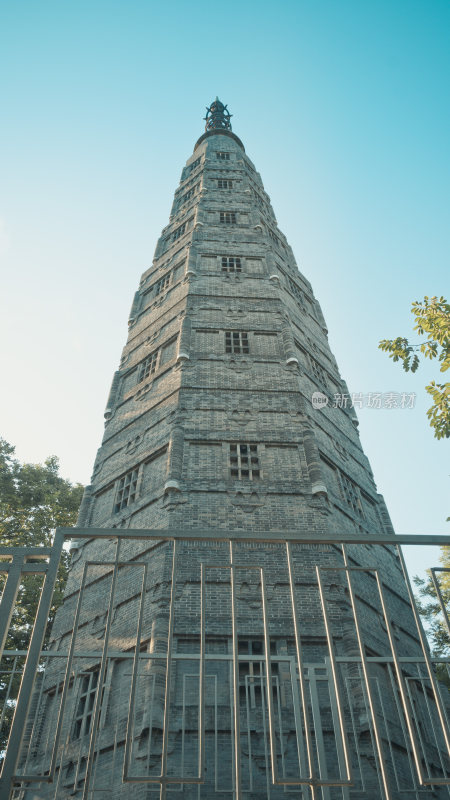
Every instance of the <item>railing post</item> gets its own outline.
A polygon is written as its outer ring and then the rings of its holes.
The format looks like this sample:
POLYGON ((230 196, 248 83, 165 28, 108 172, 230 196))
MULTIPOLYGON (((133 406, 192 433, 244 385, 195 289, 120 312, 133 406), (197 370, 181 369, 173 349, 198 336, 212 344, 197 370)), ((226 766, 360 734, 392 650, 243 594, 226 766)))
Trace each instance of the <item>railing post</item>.
POLYGON ((24 559, 24 555, 22 551, 21 553, 14 554, 12 561, 2 566, 1 571, 7 573, 6 584, 2 595, 0 621, 0 659, 2 658, 13 612, 16 598, 18 592, 24 559))
POLYGON ((34 627, 25 664, 24 671, 12 724, 2 772, 0 779, 0 798, 9 799, 18 761, 34 684, 46 630, 64 539, 64 533, 57 529, 52 547, 49 561, 45 568, 45 577, 39 603, 34 627))

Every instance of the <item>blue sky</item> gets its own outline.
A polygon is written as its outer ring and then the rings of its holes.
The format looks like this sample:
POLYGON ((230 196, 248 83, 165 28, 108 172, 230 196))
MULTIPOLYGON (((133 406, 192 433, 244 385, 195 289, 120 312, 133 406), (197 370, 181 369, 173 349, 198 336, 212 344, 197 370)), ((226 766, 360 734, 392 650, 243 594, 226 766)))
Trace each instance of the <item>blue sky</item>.
POLYGON ((2 120, 0 131, 0 221, 2 390, 0 400, 1 430, 23 460, 40 461, 53 452, 60 457, 63 475, 87 483, 102 435, 104 406, 125 339, 128 310, 141 273, 151 264, 157 237, 166 223, 182 167, 203 127, 204 108, 217 95, 230 106, 233 126, 261 174, 281 228, 293 248, 300 268, 312 283, 328 323, 331 346, 351 391, 416 391, 418 396, 414 410, 360 410, 361 439, 399 533, 448 533, 448 443, 435 441, 424 414, 429 404, 422 386, 440 373, 427 362, 415 376, 407 375, 376 348, 379 339, 411 332, 410 302, 426 295, 449 295, 450 158, 449 153, 450 3, 437 0, 249 2, 208 3, 115 1, 0 2, 0 60, 2 120))

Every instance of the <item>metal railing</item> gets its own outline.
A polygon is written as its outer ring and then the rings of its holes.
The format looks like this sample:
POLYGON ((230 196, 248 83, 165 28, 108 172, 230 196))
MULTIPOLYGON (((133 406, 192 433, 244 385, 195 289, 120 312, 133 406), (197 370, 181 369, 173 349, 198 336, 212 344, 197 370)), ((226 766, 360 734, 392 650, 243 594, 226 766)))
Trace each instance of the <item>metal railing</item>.
MULTIPOLYGON (((206 749, 213 705, 215 748, 215 791, 226 791, 217 787, 218 678, 207 669, 220 663, 230 685, 231 793, 240 800, 256 781, 250 763, 252 713, 263 731, 264 760, 273 790, 297 790, 303 798, 332 798, 337 788, 346 799, 357 785, 360 797, 369 797, 360 742, 366 736, 372 748, 381 797, 391 800, 405 792, 393 748, 401 746, 410 769, 409 796, 421 798, 426 787, 450 797, 450 744, 447 690, 436 677, 436 663, 448 664, 448 660, 431 658, 400 545, 450 545, 448 536, 307 536, 274 531, 268 534, 188 529, 176 530, 58 529, 52 548, 7 548, 0 552, 0 571, 7 574, 0 609, 0 638, 4 708, 15 706, 0 782, 0 798, 25 798, 26 786, 40 787, 39 798, 65 797, 63 771, 73 765, 73 787, 79 787, 84 800, 106 790, 98 780, 101 753, 111 753, 111 769, 120 772, 120 797, 128 785, 145 784, 158 788, 162 799, 169 788, 204 786, 207 762, 206 749), (108 560, 83 558, 79 584, 74 591, 68 638, 60 649, 42 649, 63 544, 73 537, 90 543, 115 541, 115 556, 108 560), (40 601, 28 651, 3 651, 23 574, 32 572, 44 574, 40 601), (148 591, 153 559, 167 545, 167 601, 160 615, 165 621, 152 649, 141 650, 148 637, 148 591), (187 687, 190 681, 197 682, 197 727, 195 747, 183 726, 181 733, 181 771, 175 771, 171 752, 174 693, 182 685, 182 700, 177 701, 185 717, 187 687), (101 647, 78 646, 86 616, 83 605, 97 583, 110 580, 101 647), (141 683, 151 692, 149 729, 159 731, 160 771, 150 768, 150 751, 140 775, 134 756, 144 737, 136 734, 136 720, 142 713, 141 683), (120 580, 131 568, 138 577, 132 583, 137 606, 136 629, 119 648, 114 630, 120 580), (261 640, 261 654, 240 652, 242 620, 249 624, 241 609, 240 576, 255 575, 253 604, 262 612, 254 627, 261 640), (127 664, 127 719, 117 720, 114 742, 102 745, 114 725, 108 718, 106 695, 114 664, 127 664), (345 636, 335 635, 339 618, 329 596, 329 575, 343 592, 354 623, 351 653, 341 651, 345 636), (83 678, 92 681, 92 665, 96 675, 85 742, 76 755, 72 721, 78 712, 83 678), (200 548, 197 554, 198 572, 187 580, 200 588, 187 611, 179 605, 177 579, 187 563, 183 549, 196 543, 200 548), (226 653, 208 653, 208 622, 229 609, 224 636, 231 644, 226 653), (381 624, 389 651, 371 655, 365 627, 368 606, 381 624), (304 632, 312 617, 321 629, 325 656, 313 663, 304 651, 311 636, 304 632), (217 574, 229 593, 229 604, 209 613, 207 594, 217 574), (178 652, 175 640, 186 635, 186 618, 193 615, 197 652, 178 652), (286 764, 283 725, 295 733, 298 761, 295 771, 286 764), (269 597, 268 581, 274 582, 270 565, 275 563, 286 588, 286 598, 269 597), (329 735, 321 720, 321 693, 329 704, 334 738, 332 755, 329 735), (390 579, 376 563, 364 563, 369 551, 374 562, 377 547, 384 553, 390 579), (391 603, 403 603, 406 633, 400 633, 391 603), (196 753, 197 772, 187 769, 183 754, 189 737, 191 751, 196 753), (292 642, 292 652, 272 652, 272 641, 281 637, 292 642), (25 658, 18 697, 8 692, 14 682, 25 658), (125 559, 121 553, 133 543, 140 543, 136 553, 125 559), (398 588, 389 585, 396 568, 401 578, 398 588), (400 652, 407 638, 414 652, 406 656, 400 652), (303 555, 308 557, 306 584, 301 569, 303 555), (303 606, 314 597, 318 602, 306 614, 303 606), (195 667, 181 676, 185 661, 195 667), (282 690, 290 695, 284 706, 280 699, 282 690), (248 674, 242 677, 242 665, 250 665, 248 674), (177 620, 182 618, 184 627, 177 631, 177 620), (351 694, 359 697, 357 712, 351 694), (215 702, 207 685, 215 687, 215 702)), ((430 570, 442 614, 450 636, 449 619, 437 576, 443 569, 430 570)))

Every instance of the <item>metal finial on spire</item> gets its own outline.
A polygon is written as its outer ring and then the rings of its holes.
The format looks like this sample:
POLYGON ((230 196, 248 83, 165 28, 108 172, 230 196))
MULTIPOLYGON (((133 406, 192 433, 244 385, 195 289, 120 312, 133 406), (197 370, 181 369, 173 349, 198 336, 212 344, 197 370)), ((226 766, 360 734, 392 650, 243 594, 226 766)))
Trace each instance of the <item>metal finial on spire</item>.
POLYGON ((222 104, 217 96, 215 100, 211 105, 212 106, 206 108, 207 113, 204 119, 206 120, 205 131, 216 129, 232 130, 230 120, 232 115, 229 113, 226 105, 222 104))

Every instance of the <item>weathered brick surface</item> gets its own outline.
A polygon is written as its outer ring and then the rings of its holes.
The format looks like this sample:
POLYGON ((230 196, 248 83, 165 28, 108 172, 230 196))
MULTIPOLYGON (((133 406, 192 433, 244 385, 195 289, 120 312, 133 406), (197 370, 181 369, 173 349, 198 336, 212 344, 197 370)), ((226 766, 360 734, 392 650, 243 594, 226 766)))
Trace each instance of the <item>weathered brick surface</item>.
MULTIPOLYGON (((184 167, 168 224, 158 241, 152 266, 144 272, 130 312, 129 335, 107 404, 105 431, 80 521, 83 527, 158 529, 212 528, 225 541, 180 543, 174 600, 174 649, 181 657, 172 662, 167 775, 196 776, 198 756, 198 709, 201 614, 201 565, 205 564, 206 694, 205 718, 207 771, 204 786, 175 785, 184 798, 233 797, 233 752, 232 607, 227 532, 235 530, 258 533, 278 530, 310 536, 311 544, 291 548, 310 704, 316 716, 315 746, 322 750, 321 774, 338 777, 337 717, 316 568, 320 564, 333 647, 340 657, 360 655, 344 572, 325 568, 343 566, 338 548, 313 544, 316 534, 351 532, 374 534, 393 532, 389 517, 360 444, 355 413, 349 409, 312 409, 311 394, 318 390, 330 396, 347 390, 328 344, 325 321, 309 282, 298 270, 291 248, 279 229, 261 179, 236 138, 215 132, 202 141, 184 167), (233 476, 230 444, 256 445, 260 477, 233 476), (119 508, 121 480, 136 469, 138 475, 132 500, 119 508), (249 352, 227 352, 226 332, 246 332, 249 352), (240 258, 240 271, 222 270, 222 257, 240 258), (235 212, 236 223, 220 223, 220 212, 235 212), (232 180, 232 188, 218 188, 218 179, 232 180), (229 160, 218 160, 217 151, 229 153, 229 160), (142 378, 146 362, 152 369, 142 378)), ((122 784, 124 745, 138 617, 142 602, 142 630, 130 770, 134 775, 155 777, 160 773, 173 545, 145 541, 122 543, 119 560, 137 562, 120 569, 111 607, 110 588, 116 542, 90 539, 74 549, 65 602, 54 623, 52 647, 61 653, 68 650, 85 561, 102 562, 88 569, 76 641, 75 675, 65 716, 56 795, 43 785, 26 796, 36 798, 80 796, 89 736, 74 738, 72 715, 76 714, 79 673, 98 666, 109 608, 111 612, 109 651, 123 651, 109 658, 97 740, 92 798, 107 790, 113 798, 155 796, 144 784, 122 784), (143 562, 148 565, 147 581, 143 586, 143 562)), ((245 799, 285 798, 285 788, 271 785, 267 697, 260 670, 264 636, 261 567, 265 577, 267 626, 272 645, 273 692, 278 773, 288 779, 299 779, 299 748, 303 775, 307 773, 302 725, 296 732, 295 715, 300 707, 288 567, 284 544, 235 544, 236 584, 235 612, 240 655, 254 646, 253 658, 240 663, 241 780, 245 799)), ((330 788, 325 798, 382 798, 360 666, 355 662, 338 667, 355 783, 350 793, 330 788)), ((370 665, 393 799, 418 799, 389 664, 370 665)), ((349 546, 350 564, 380 568, 400 656, 421 654, 398 558, 389 547, 349 546)), ((353 577, 366 654, 382 656, 391 652, 373 573, 354 573, 353 577)), ((45 771, 56 705, 54 688, 62 674, 52 664, 46 676, 45 711, 39 742, 35 746, 34 766, 45 771)), ((427 745, 424 757, 438 771, 438 753, 425 709, 427 696, 419 682, 411 687, 427 745)), ((422 790, 420 797, 445 797, 446 790, 422 790)))

